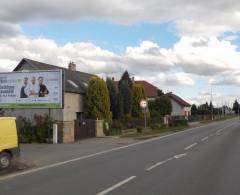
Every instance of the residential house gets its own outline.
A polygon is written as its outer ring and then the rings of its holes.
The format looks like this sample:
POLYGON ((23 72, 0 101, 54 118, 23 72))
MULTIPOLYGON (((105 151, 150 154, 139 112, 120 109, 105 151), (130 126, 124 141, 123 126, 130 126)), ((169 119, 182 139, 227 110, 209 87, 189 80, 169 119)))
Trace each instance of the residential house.
MULTIPOLYGON (((132 80, 133 82, 137 84, 141 84, 143 86, 147 100, 153 100, 157 98, 158 96, 158 91, 159 89, 155 86, 148 82, 143 80, 135 81, 133 78, 132 80)), ((118 89, 119 81, 114 81, 114 84, 117 91, 118 91, 118 89)))
POLYGON ((172 106, 172 111, 171 116, 184 116, 186 118, 189 116, 191 116, 191 105, 180 97, 176 95, 171 92, 166 94, 169 98, 171 102, 172 106))

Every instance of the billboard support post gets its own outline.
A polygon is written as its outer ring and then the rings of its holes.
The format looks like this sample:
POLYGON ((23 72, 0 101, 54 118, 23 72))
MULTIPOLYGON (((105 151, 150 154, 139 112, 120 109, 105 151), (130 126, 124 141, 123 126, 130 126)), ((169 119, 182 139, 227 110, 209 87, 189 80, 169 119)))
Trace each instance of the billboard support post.
POLYGON ((48 112, 49 110, 49 119, 48 123, 49 121, 48 135, 48 141, 50 144, 51 134, 50 136, 51 132, 50 134, 51 130, 51 109, 49 108, 48 112))

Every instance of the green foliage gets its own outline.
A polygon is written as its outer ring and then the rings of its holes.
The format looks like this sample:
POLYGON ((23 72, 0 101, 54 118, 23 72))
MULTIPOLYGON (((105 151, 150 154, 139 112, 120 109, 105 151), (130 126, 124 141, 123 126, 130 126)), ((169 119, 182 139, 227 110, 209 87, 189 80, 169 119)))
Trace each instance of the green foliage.
POLYGON ((159 97, 164 95, 163 91, 160 89, 159 90, 158 88, 157 93, 159 97))
POLYGON ((193 115, 197 115, 198 110, 196 105, 194 103, 191 108, 191 114, 193 115))
POLYGON ((122 81, 121 83, 119 92, 123 102, 123 112, 126 116, 126 114, 131 114, 132 109, 132 105, 133 99, 132 90, 127 81, 122 81))
POLYGON ((4 116, 4 110, 0 108, 0 116, 4 116))
POLYGON ((40 143, 44 143, 49 142, 52 137, 52 125, 53 123, 49 116, 47 115, 42 116, 36 115, 34 117, 34 123, 31 123, 30 120, 23 118, 17 119, 22 122, 21 123, 19 127, 19 124, 18 127, 20 130, 20 142, 29 143, 36 142, 40 143))
POLYGON ((199 106, 198 109, 198 114, 203 115, 209 115, 211 112, 210 108, 207 102, 206 103, 199 106))
POLYGON ((142 112, 142 108, 140 106, 140 102, 142 99, 146 99, 146 98, 143 86, 140 84, 133 84, 133 89, 132 87, 133 94, 132 111, 132 116, 135 117, 141 117, 143 113, 142 112))
POLYGON ((131 89, 133 84, 128 72, 129 71, 125 71, 121 77, 120 81, 119 82, 119 87, 118 85, 119 89, 120 92, 120 88, 122 84, 123 83, 127 84, 131 89))
POLYGON ((157 98, 153 101, 149 101, 149 108, 151 116, 152 117, 159 117, 171 114, 172 110, 172 105, 170 100, 167 96, 163 95, 165 96, 161 96, 157 98))
POLYGON ((140 126, 136 126, 138 127, 136 128, 138 133, 142 133, 142 129, 144 129, 140 126))
POLYGON ((119 93, 118 92, 117 99, 117 104, 116 108, 117 106, 116 111, 116 118, 119 119, 123 117, 123 99, 121 94, 119 93))
POLYGON ((110 102, 110 110, 112 113, 113 120, 114 119, 118 118, 118 96, 112 79, 108 77, 106 81, 107 87, 109 92, 110 102))
POLYGON ((169 125, 173 127, 182 126, 188 126, 188 121, 184 119, 179 119, 177 120, 171 121, 169 125))
POLYGON ((150 124, 152 125, 150 126, 152 130, 161 130, 163 128, 162 124, 158 123, 152 123, 154 124, 150 124))
POLYGON ((111 121, 112 117, 112 114, 110 110, 110 101, 108 89, 106 84, 103 79, 100 78, 96 76, 94 76, 90 79, 86 97, 86 102, 88 113, 88 117, 94 119, 106 119, 107 121, 111 121))
POLYGON ((239 112, 239 106, 240 106, 237 100, 236 99, 233 105, 233 110, 235 113, 236 114, 240 113, 239 112))

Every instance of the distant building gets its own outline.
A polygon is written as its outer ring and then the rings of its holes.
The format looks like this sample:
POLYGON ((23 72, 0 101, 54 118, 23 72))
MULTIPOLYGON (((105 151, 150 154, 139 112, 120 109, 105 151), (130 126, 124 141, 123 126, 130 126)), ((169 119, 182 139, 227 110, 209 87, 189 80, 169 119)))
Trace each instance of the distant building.
POLYGON ((189 116, 191 116, 191 105, 187 102, 178 96, 172 93, 167 93, 166 95, 170 98, 172 105, 172 111, 171 116, 185 116, 187 118, 189 116))

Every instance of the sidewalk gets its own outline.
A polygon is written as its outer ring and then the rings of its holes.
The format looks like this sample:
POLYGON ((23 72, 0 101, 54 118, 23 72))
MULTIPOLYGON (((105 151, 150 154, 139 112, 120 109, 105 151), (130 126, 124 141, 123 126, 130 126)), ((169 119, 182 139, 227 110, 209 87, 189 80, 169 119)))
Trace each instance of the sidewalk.
POLYGON ((78 142, 66 144, 21 144, 20 146, 21 150, 21 154, 20 161, 32 165, 39 167, 68 160, 71 159, 99 152, 117 147, 137 142, 137 140, 129 139, 125 138, 109 137, 104 138, 95 138, 84 140, 78 142))

